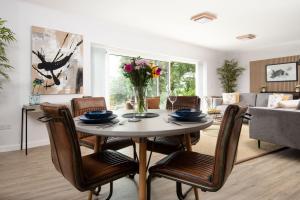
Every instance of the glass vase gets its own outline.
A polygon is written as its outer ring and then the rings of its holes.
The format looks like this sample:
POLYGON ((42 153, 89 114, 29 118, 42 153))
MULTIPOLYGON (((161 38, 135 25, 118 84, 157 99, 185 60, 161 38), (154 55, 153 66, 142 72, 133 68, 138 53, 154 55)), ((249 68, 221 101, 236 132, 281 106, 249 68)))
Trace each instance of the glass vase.
POLYGON ((147 98, 146 100, 147 92, 147 88, 145 87, 140 86, 138 87, 134 87, 135 96, 136 102, 136 111, 137 115, 141 116, 145 115, 145 114, 147 111, 147 98))
POLYGON ((40 104, 40 95, 38 94, 31 94, 33 95, 29 96, 29 105, 36 105, 40 104))

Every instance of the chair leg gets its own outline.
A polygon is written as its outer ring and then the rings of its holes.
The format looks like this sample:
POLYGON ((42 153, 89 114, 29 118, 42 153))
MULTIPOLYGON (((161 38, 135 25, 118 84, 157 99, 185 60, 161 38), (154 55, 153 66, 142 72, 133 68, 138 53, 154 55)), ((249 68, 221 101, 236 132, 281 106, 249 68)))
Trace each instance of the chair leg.
POLYGON ((258 148, 260 149, 261 145, 261 141, 259 140, 257 140, 258 144, 258 148))
POLYGON ((113 191, 113 182, 110 182, 110 191, 108 197, 105 199, 108 200, 111 198, 113 191))
POLYGON ((136 160, 138 160, 136 149, 136 145, 133 141, 133 154, 134 160, 138 161, 136 160))
POLYGON ((147 200, 151 200, 151 183, 152 175, 149 175, 147 181, 147 200))
POLYGON ((183 195, 182 190, 182 184, 180 182, 176 182, 176 190, 177 196, 179 200, 184 200, 190 191, 192 191, 193 187, 190 187, 183 195))
MULTIPOLYGON (((135 161, 138 161, 138 158, 136 150, 136 145, 132 139, 133 152, 133 156, 135 161)), ((134 174, 129 174, 129 178, 132 179, 134 179, 136 173, 132 173, 134 174)))

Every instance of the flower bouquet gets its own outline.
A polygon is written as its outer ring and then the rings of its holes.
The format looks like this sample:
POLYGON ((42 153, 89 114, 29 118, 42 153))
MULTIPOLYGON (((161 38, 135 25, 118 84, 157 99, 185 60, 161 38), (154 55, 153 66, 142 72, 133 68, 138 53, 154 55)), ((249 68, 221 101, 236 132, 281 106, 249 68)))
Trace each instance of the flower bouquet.
POLYGON ((128 78, 134 88, 136 99, 137 107, 137 111, 138 113, 142 113, 146 111, 147 110, 146 103, 146 89, 150 81, 151 80, 160 76, 161 72, 161 68, 160 68, 152 63, 148 60, 139 58, 138 56, 137 58, 132 58, 130 63, 126 63, 121 66, 122 68, 124 77, 128 78))

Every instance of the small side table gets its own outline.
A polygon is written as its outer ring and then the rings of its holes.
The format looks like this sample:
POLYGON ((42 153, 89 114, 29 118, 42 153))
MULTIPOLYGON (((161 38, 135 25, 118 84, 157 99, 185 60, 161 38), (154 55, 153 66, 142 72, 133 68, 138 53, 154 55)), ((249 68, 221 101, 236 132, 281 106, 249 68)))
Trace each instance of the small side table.
POLYGON ((41 110, 39 105, 23 105, 22 109, 21 128, 21 140, 20 149, 23 150, 23 137, 24 121, 24 113, 25 115, 25 153, 27 157, 27 138, 28 140, 27 134, 28 130, 27 125, 27 120, 28 112, 40 112, 41 110))

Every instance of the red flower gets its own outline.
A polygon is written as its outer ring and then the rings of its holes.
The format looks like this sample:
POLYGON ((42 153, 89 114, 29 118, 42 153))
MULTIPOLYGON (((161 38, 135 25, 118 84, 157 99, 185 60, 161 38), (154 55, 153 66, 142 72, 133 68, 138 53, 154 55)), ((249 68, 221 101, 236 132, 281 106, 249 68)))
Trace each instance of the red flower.
POLYGON ((123 68, 125 72, 130 73, 132 72, 133 68, 131 64, 125 64, 123 68))

